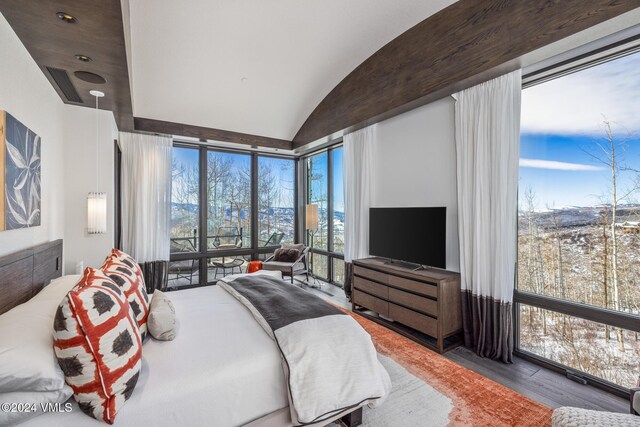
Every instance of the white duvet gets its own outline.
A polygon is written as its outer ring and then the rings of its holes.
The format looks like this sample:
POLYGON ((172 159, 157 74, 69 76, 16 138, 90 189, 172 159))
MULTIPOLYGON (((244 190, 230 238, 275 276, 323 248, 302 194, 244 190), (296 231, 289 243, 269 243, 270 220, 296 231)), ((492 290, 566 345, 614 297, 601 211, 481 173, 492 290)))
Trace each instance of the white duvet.
MULTIPOLYGON (((162 342, 149 339, 144 343, 142 371, 133 395, 116 417, 115 426, 214 426, 218 427, 242 425, 288 406, 288 399, 279 352, 271 339, 254 319, 247 309, 226 292, 215 285, 207 287, 167 293, 175 307, 178 320, 178 332, 175 340, 162 342)), ((74 402, 72 413, 50 413, 39 416, 21 425, 31 426, 57 426, 66 427, 96 425, 105 425, 83 414, 74 402)))

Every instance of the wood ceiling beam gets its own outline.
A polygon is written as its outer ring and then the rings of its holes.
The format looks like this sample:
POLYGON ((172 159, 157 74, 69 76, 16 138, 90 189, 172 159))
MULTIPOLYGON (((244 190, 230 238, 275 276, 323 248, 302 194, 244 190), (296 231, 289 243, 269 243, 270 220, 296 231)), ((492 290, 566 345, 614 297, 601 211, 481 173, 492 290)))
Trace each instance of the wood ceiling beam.
POLYGON ((289 150, 293 149, 291 141, 224 130, 158 120, 138 117, 134 117, 134 127, 136 131, 176 135, 201 139, 242 144, 254 147, 263 147, 289 150))
POLYGON ((88 0, 0 0, 0 11, 59 95, 64 103, 95 108, 95 99, 88 93, 92 89, 97 89, 107 94, 99 102, 101 109, 113 111, 116 122, 120 130, 133 130, 133 114, 125 44, 122 13, 120 1, 88 0), (68 99, 63 89, 52 76, 47 67, 63 71, 56 73, 58 77, 66 75, 69 79, 64 86, 68 95, 70 87, 77 92, 76 98, 68 99), (74 75, 77 70, 97 74, 105 78, 106 82, 101 84, 87 82, 74 75), (77 19, 77 23, 67 23, 55 16, 59 11, 72 15, 77 19), (85 55, 91 58, 91 62, 83 62, 77 59, 75 55, 85 55))
POLYGON ((307 119, 293 140, 294 149, 334 134, 344 133, 376 123, 506 72, 519 68, 517 59, 525 54, 624 13, 640 6, 640 0, 461 0, 423 21, 399 36, 375 53, 353 71, 328 94, 307 119))

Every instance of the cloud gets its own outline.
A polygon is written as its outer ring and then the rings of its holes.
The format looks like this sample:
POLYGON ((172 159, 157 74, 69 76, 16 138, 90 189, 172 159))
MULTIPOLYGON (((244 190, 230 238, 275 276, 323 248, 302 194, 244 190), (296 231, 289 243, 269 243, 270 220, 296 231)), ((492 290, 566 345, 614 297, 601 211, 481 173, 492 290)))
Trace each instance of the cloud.
POLYGON ((537 159, 533 159, 521 158, 519 163, 520 167, 524 167, 542 169, 569 171, 600 171, 606 169, 603 167, 584 164, 537 159))
POLYGON ((521 128, 523 133, 542 133, 566 135, 604 135, 603 123, 604 117, 611 122, 614 132, 626 136, 630 133, 640 132, 640 57, 640 53, 636 53, 615 60, 524 89, 522 93, 522 117, 521 128))

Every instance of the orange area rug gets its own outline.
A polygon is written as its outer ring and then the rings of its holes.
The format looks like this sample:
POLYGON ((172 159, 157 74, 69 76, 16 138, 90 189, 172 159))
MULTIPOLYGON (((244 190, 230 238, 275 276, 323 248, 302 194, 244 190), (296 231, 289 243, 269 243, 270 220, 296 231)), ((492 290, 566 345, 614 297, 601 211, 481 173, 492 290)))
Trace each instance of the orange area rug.
POLYGON ((438 354, 357 314, 344 310, 356 320, 371 336, 378 352, 392 359, 412 374, 421 379, 438 391, 453 401, 453 409, 449 415, 449 426, 532 426, 539 427, 551 425, 551 409, 449 360, 438 354))

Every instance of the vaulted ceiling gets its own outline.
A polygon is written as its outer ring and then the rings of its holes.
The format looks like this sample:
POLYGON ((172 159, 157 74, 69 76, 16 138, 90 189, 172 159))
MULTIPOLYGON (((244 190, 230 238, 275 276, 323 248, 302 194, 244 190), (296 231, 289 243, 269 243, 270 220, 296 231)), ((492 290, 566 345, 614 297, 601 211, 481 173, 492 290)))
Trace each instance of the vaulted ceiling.
POLYGON ((291 140, 320 101, 345 77, 372 54, 399 35, 455 0, 273 0, 184 0, 177 2, 150 0, 130 0, 130 19, 133 110, 134 116, 227 130, 287 140, 291 140))
POLYGON ((0 10, 65 103, 91 107, 93 103, 88 89, 97 88, 107 93, 100 107, 113 110, 120 130, 153 132, 282 149, 298 149, 398 114, 523 65, 522 58, 535 56, 536 49, 554 45, 630 13, 633 17, 606 28, 608 33, 636 24, 640 0, 315 0, 183 0, 177 3, 164 0, 0 0, 0 10), (60 11, 74 15, 73 22, 65 22, 60 11), (78 60, 83 54, 92 57, 89 61, 78 60), (96 83, 94 74, 105 77, 96 83))

